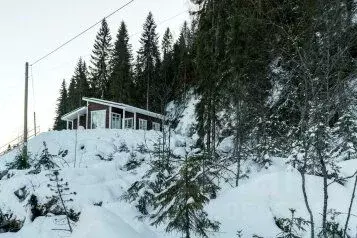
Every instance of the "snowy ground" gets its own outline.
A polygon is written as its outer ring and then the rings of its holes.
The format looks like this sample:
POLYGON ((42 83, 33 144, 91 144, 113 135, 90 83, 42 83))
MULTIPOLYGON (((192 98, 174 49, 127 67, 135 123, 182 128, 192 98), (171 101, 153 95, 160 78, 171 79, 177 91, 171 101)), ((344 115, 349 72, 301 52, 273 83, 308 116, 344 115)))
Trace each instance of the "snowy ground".
MULTIPOLYGON (((69 237, 78 238, 103 237, 110 238, 115 237, 132 238, 141 237, 150 238, 181 237, 180 234, 165 234, 163 227, 155 228, 137 219, 138 213, 131 205, 119 199, 125 190, 145 172, 145 165, 134 172, 128 172, 122 169, 133 151, 140 158, 150 160, 150 155, 139 152, 138 145, 144 145, 150 150, 161 135, 157 132, 151 131, 111 130, 90 130, 77 132, 72 131, 52 132, 44 133, 29 141, 29 150, 36 159, 43 149, 43 141, 47 143, 50 154, 56 154, 60 151, 68 150, 68 154, 64 157, 59 157, 56 161, 61 167, 60 173, 64 180, 69 182, 70 189, 77 193, 69 207, 81 212, 80 221, 75 225, 73 234, 52 229, 63 228, 63 217, 39 217, 32 223, 29 218, 30 209, 27 203, 28 198, 22 202, 14 195, 14 191, 24 186, 28 187, 28 192, 39 197, 40 201, 44 201, 52 193, 47 186, 48 182, 48 170, 36 175, 28 175, 26 171, 11 170, 12 178, 1 178, 0 183, 0 206, 3 211, 11 210, 18 218, 25 220, 25 225, 19 232, 0 234, 0 238, 5 237, 13 238, 18 237, 30 238, 35 237, 69 237), (119 147, 125 142, 130 152, 120 152, 119 147), (92 205, 99 202, 104 204, 100 207, 92 205), (100 156, 105 159, 112 157, 112 161, 101 160, 100 156), (74 151, 77 136, 76 160, 74 151)), ((225 186, 216 199, 207 205, 207 210, 211 218, 221 223, 220 231, 211 237, 230 238, 236 237, 237 230, 242 230, 243 237, 250 237, 254 234, 264 237, 275 237, 279 232, 274 223, 274 217, 289 217, 289 208, 293 208, 297 211, 296 215, 308 219, 301 191, 301 179, 299 174, 293 169, 285 165, 282 159, 276 158, 270 168, 259 171, 252 171, 249 179, 242 181, 240 188, 232 188, 225 186)), ((329 208, 346 214, 352 190, 352 180, 344 186, 336 184, 329 186, 329 208)), ((322 181, 320 177, 308 176, 307 180, 309 200, 315 216, 316 226, 320 227, 322 204, 322 181)), ((357 160, 341 162, 342 172, 346 175, 352 175, 357 168, 357 160)), ((6 164, 14 159, 17 151, 13 151, 0 158, 0 171, 6 170, 6 164)), ((352 215, 350 223, 350 234, 355 235, 357 231, 357 218, 352 215)), ((172 142, 173 146, 181 144, 190 139, 176 135, 172 142)), ((337 217, 343 225, 346 216, 342 214, 337 217)), ((352 213, 357 214, 357 204, 353 205, 352 213)))

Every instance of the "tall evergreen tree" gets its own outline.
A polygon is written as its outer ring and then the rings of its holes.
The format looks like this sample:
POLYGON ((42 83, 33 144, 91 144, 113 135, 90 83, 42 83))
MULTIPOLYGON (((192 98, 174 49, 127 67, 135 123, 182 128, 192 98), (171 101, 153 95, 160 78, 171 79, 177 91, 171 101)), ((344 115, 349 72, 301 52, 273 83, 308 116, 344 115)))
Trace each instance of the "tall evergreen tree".
POLYGON ((77 97, 78 103, 78 107, 86 105, 85 104, 85 102, 81 99, 84 97, 89 97, 91 96, 90 91, 88 80, 88 75, 86 63, 82 58, 80 58, 75 69, 74 77, 76 82, 76 87, 78 91, 78 99, 77 97))
POLYGON ((84 61, 80 58, 75 68, 74 75, 72 76, 68 90, 68 109, 69 111, 85 105, 85 102, 81 99, 86 96, 91 96, 90 94, 89 85, 87 79, 87 71, 85 61, 84 61))
POLYGON ((154 89, 158 84, 160 60, 160 55, 158 47, 158 36, 156 32, 156 28, 157 26, 154 20, 153 16, 150 11, 143 26, 143 31, 142 35, 140 39, 141 46, 138 52, 138 60, 137 64, 140 69, 136 69, 140 74, 137 79, 137 83, 139 91, 142 95, 142 101, 141 106, 145 106, 145 108, 150 110, 157 111, 159 110, 159 103, 157 97, 160 95, 155 95, 154 89))
POLYGON ((232 6, 232 0, 209 0, 205 1, 200 1, 199 5, 200 9, 198 14, 198 27, 195 38, 196 50, 196 56, 195 60, 196 72, 198 79, 197 88, 197 93, 202 97, 196 108, 198 125, 197 126, 197 132, 200 138, 197 142, 198 146, 204 149, 204 160, 202 164, 203 175, 207 175, 208 167, 217 158, 216 148, 218 141, 218 135, 220 122, 218 116, 218 109, 223 104, 222 100, 225 93, 222 86, 226 79, 224 77, 227 71, 228 64, 225 62, 227 49, 228 29, 229 29, 228 20, 232 6))
POLYGON ((77 88, 76 81, 74 77, 72 77, 70 81, 69 88, 68 86, 68 91, 67 108, 68 112, 73 110, 77 108, 78 108, 78 100, 79 96, 77 88))
POLYGON ((175 99, 180 99, 180 97, 186 93, 190 87, 194 86, 196 76, 195 73, 195 68, 194 64, 195 54, 193 40, 194 40, 192 28, 191 30, 186 22, 184 22, 178 39, 174 46, 174 64, 175 70, 174 68, 175 76, 174 74, 175 80, 174 78, 175 87, 174 85, 175 90, 174 95, 175 99))
POLYGON ((104 18, 102 21, 101 27, 96 37, 91 57, 91 64, 90 71, 91 75, 90 80, 90 84, 93 96, 104 99, 107 99, 109 96, 109 63, 111 52, 111 37, 108 25, 104 18))
POLYGON ((160 108, 160 113, 164 113, 166 105, 169 101, 173 99, 173 92, 177 89, 175 89, 173 84, 175 75, 173 61, 173 37, 171 32, 168 27, 164 34, 161 47, 162 49, 162 61, 160 69, 160 79, 159 77, 160 83, 154 88, 155 94, 159 95, 158 100, 160 108))
POLYGON ((57 102, 56 115, 53 129, 55 130, 59 130, 66 129, 66 122, 62 121, 61 118, 61 117, 66 114, 68 110, 67 101, 67 91, 66 84, 65 80, 63 80, 59 94, 60 94, 57 100, 57 102))
POLYGON ((117 36, 116 42, 114 44, 114 49, 111 60, 111 68, 110 83, 111 99, 118 102, 130 103, 130 104, 134 103, 135 97, 134 95, 135 91, 133 79, 132 64, 132 57, 131 46, 129 43, 129 38, 127 28, 125 22, 123 21, 120 26, 117 36))

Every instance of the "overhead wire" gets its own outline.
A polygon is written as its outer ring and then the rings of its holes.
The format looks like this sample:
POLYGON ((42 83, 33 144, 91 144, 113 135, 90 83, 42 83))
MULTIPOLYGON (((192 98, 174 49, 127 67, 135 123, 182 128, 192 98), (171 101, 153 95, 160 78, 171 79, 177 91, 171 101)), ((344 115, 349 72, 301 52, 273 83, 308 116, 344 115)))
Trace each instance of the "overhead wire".
MULTIPOLYGON (((187 10, 180 12, 171 17, 168 18, 162 21, 157 24, 157 27, 160 27, 162 24, 172 20, 179 16, 183 15, 185 13, 189 13, 189 11, 187 10)), ((130 35, 129 34, 129 38, 133 36, 135 36, 141 33, 141 31, 137 31, 137 32, 130 35)), ((59 64, 61 65, 58 65, 50 69, 51 70, 63 67, 63 64, 59 64)), ((86 54, 84 54, 80 57, 87 57, 91 55, 90 53, 86 54)), ((70 60, 66 62, 64 63, 66 64, 68 64, 73 61, 70 60)))
MULTIPOLYGON (((30 66, 32 66, 43 60, 51 55, 65 46, 71 42, 87 32, 102 22, 102 18, 101 20, 92 25, 78 34, 67 41, 56 48, 40 58, 31 63, 30 66)), ((103 18, 104 19, 106 19, 110 17, 124 8, 131 4, 135 0, 132 0, 123 5, 119 8, 112 12, 108 15, 103 18)))
MULTIPOLYGON (((102 22, 102 19, 101 20, 90 26, 84 30, 67 41, 60 45, 56 48, 40 58, 36 60, 32 63, 30 64, 31 72, 32 89, 33 97, 33 109, 35 113, 36 104, 35 95, 34 85, 33 68, 34 65, 45 59, 64 47, 90 30, 102 22)), ((112 12, 103 18, 104 19, 106 19, 110 17, 126 7, 136 0, 131 0, 117 9, 112 12)), ((162 24, 172 20, 179 16, 189 12, 189 11, 185 10, 185 11, 180 12, 175 15, 160 22, 156 25, 158 26, 162 25, 162 24)), ((129 37, 137 35, 141 32, 139 31, 129 36, 129 37)))
MULTIPOLYGON (((183 11, 173 16, 158 23, 157 26, 158 27, 164 23, 165 23, 174 19, 179 16, 184 15, 182 14, 187 13, 190 11, 186 10, 184 11, 183 11)), ((135 36, 141 33, 141 31, 138 31, 134 33, 129 36, 130 37, 135 36)))

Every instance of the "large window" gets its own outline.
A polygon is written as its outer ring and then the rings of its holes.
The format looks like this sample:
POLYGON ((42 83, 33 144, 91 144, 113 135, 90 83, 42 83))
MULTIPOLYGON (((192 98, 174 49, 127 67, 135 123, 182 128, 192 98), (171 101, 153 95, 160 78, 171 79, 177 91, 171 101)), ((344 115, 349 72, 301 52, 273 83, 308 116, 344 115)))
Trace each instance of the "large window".
POLYGON ((134 127, 134 122, 133 118, 125 118, 125 129, 133 129, 134 127))
POLYGON ((153 127, 152 129, 156 131, 160 131, 161 128, 160 123, 154 122, 152 123, 153 127))
POLYGON ((91 128, 94 129, 101 129, 105 128, 106 122, 106 110, 98 110, 96 111, 92 111, 91 114, 91 128))
POLYGON ((139 119, 139 130, 147 130, 147 120, 141 119, 139 119))
POLYGON ((120 129, 122 128, 122 124, 121 115, 116 113, 112 113, 112 120, 111 124, 112 122, 111 127, 113 129, 120 129))

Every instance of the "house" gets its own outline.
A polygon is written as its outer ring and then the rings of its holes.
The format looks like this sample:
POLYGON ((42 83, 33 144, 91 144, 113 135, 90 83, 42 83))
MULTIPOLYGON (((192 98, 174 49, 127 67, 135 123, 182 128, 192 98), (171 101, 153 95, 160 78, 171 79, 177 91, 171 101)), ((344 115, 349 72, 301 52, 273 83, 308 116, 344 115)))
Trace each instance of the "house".
POLYGON ((106 128, 111 129, 127 129, 154 130, 161 131, 162 127, 163 115, 121 103, 114 102, 95 98, 90 98, 84 97, 83 100, 87 102, 87 106, 76 109, 62 116, 61 119, 67 122, 67 129, 77 129, 81 127, 88 129, 106 128))

